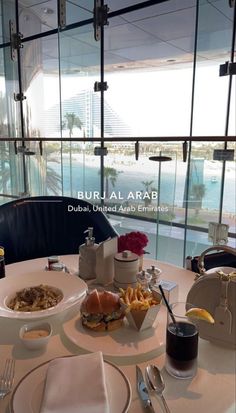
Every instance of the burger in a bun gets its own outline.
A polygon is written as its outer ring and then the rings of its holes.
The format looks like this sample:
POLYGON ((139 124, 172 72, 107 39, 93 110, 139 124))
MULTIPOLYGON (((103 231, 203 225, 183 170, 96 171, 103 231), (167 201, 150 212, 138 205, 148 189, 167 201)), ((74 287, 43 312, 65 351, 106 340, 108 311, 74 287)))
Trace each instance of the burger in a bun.
POLYGON ((83 326, 84 326, 95 331, 109 331, 114 330, 118 328, 122 325, 124 316, 124 312, 121 308, 119 295, 108 291, 98 291, 95 289, 87 295, 82 303, 81 308, 81 317, 83 326))

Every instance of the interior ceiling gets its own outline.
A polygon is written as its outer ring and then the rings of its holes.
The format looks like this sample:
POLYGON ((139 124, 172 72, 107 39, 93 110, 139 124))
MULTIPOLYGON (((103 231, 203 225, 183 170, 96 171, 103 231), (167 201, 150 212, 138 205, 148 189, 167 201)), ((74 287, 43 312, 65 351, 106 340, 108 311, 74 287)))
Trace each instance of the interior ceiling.
MULTIPOLYGON (((106 70, 112 70, 159 67, 192 62, 193 58, 195 26, 196 0, 171 0, 109 19, 109 26, 105 26, 105 58, 106 70)), ((208 62, 212 60, 221 60, 228 59, 231 45, 233 9, 229 7, 228 0, 200 0, 198 47, 198 59, 208 62)), ((100 43, 94 41, 92 24, 71 30, 62 32, 60 36, 60 58, 62 70, 72 73, 98 67, 100 60, 99 53, 100 43)), ((22 8, 20 12, 20 30, 25 37, 44 31, 57 28, 57 0, 20 0, 22 8)), ((66 0, 67 25, 93 17, 93 0, 66 0)), ((42 38, 42 45, 43 63, 46 71, 54 70, 58 59, 57 36, 53 35, 47 38, 42 38)), ((117 0, 106 0, 111 12, 143 1, 117 0)))

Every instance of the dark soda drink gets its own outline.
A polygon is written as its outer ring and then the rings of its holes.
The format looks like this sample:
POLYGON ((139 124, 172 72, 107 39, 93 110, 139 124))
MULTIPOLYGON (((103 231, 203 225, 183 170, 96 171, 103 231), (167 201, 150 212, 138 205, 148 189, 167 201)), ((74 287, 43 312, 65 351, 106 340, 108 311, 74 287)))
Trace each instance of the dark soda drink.
POLYGON ((171 374, 177 377, 184 378, 192 377, 196 371, 197 360, 198 350, 198 331, 195 325, 187 322, 179 322, 175 323, 170 323, 167 328, 166 345, 166 357, 167 371, 171 374))

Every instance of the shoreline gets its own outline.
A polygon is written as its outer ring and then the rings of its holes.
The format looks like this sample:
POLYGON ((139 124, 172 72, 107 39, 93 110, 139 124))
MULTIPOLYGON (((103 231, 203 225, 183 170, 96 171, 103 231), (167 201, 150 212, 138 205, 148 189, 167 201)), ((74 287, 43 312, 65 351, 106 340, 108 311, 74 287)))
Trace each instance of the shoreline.
MULTIPOLYGON (((147 156, 140 155, 138 162, 134 158, 134 156, 124 155, 119 155, 115 156, 111 155, 106 157, 105 158, 105 166, 120 170, 121 173, 126 171, 130 173, 139 172, 141 168, 142 172, 149 173, 155 173, 155 170, 158 171, 157 163, 150 162, 147 156), (154 163, 157 168, 153 168, 154 163), (116 158, 119 156, 119 159, 116 158), (132 168, 132 171, 129 169, 132 168)), ((100 158, 94 155, 72 154, 72 161, 83 165, 85 161, 85 166, 96 168, 100 168, 100 158)), ((208 160, 204 160, 204 166, 203 170, 205 176, 213 175, 219 177, 221 176, 221 168, 219 168, 219 161, 208 160)), ((186 172, 187 164, 180 160, 173 160, 161 165, 168 165, 168 173, 170 169, 170 166, 175 167, 179 174, 185 174, 186 172)), ((232 174, 232 178, 235 178, 236 170, 235 172, 234 162, 232 162, 232 165, 227 165, 227 174, 232 174)), ((58 161, 62 161, 59 155, 53 155, 53 159, 58 159, 58 161)), ((62 158, 70 158, 69 154, 64 154, 62 158)), ((163 173, 167 167, 162 166, 163 173)), ((201 158, 196 158, 197 160, 201 158)), ((50 157, 49 160, 50 163, 50 157)))
MULTIPOLYGON (((118 174, 115 187, 109 185, 111 191, 117 192, 120 190, 126 195, 131 189, 134 191, 144 189, 141 181, 153 181, 153 187, 157 187, 158 173, 158 164, 147 160, 147 157, 141 156, 139 161, 135 161, 134 156, 116 156, 105 158, 105 166, 113 168, 117 170, 118 174), (141 182, 137 185, 137 179, 141 182)), ((173 160, 162 164, 161 196, 160 201, 169 205, 175 208, 182 208, 184 193, 185 178, 187 165, 180 160, 173 160)), ((218 209, 221 178, 221 169, 219 166, 219 161, 204 161, 203 180, 206 190, 202 205, 202 210, 211 213, 217 213, 218 209)), ((77 191, 86 191, 84 186, 80 182, 84 182, 92 174, 98 174, 100 167, 100 158, 93 155, 87 155, 79 153, 72 156, 73 179, 78 180, 78 183, 74 189, 77 198, 77 191)), ((226 170, 227 177, 224 194, 224 205, 229 208, 225 208, 224 217, 235 215, 235 175, 236 173, 234 163, 230 163, 226 170)), ((70 180, 69 163, 70 158, 68 153, 63 156, 63 166, 67 172, 67 180, 70 180)), ((56 162, 56 156, 52 156, 52 161, 48 163, 54 168, 60 176, 60 156, 56 162)), ((97 190, 97 186, 90 183, 89 190, 97 190)))

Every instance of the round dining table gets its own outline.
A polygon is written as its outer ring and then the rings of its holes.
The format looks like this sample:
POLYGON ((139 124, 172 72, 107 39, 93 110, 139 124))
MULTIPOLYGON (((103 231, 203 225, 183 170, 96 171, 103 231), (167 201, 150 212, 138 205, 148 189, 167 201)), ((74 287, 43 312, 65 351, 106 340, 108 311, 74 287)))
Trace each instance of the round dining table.
MULTIPOLYGON (((137 345, 132 348, 127 347, 125 343, 126 337, 124 332, 121 340, 116 342, 115 346, 108 347, 104 346, 104 360, 114 364, 121 370, 130 383, 132 395, 128 413, 141 413, 147 411, 144 407, 137 391, 136 376, 136 364, 140 367, 143 373, 147 364, 155 364, 161 370, 165 384, 164 396, 171 413, 235 413, 236 409, 235 392, 236 355, 234 350, 216 345, 199 337, 198 368, 195 378, 182 380, 170 376, 165 369, 165 330, 167 314, 164 303, 158 315, 158 321, 154 336, 149 337, 147 333, 141 347, 137 345)), ((47 347, 43 350, 31 351, 24 347, 19 338, 19 330, 26 321, 22 319, 13 318, 0 315, 0 374, 4 367, 5 360, 9 358, 15 358, 15 374, 13 390, 25 375, 41 364, 57 357, 84 354, 101 349, 103 345, 99 334, 95 339, 86 341, 86 331, 79 333, 78 342, 74 336, 72 327, 80 309, 76 305, 60 313, 51 315, 48 320, 52 324, 53 332, 47 347)), ((194 282, 195 274, 188 270, 166 263, 146 258, 144 262, 144 268, 154 265, 162 270, 161 279, 175 282, 178 286, 178 301, 185 301, 187 294, 194 282)), ((47 264, 46 257, 12 264, 6 266, 6 278, 22 276, 37 271, 44 271, 47 264)), ((68 269, 68 277, 77 274, 78 264, 78 255, 68 255, 59 257, 68 269)), ((9 413, 13 391, 0 401, 0 413, 9 413)), ((163 412, 163 407, 159 399, 152 392, 151 397, 153 406, 156 413, 163 412)), ((88 281, 89 290, 96 287, 96 282, 88 281)), ((137 343, 140 335, 139 331, 131 333, 136 335, 137 343)))

